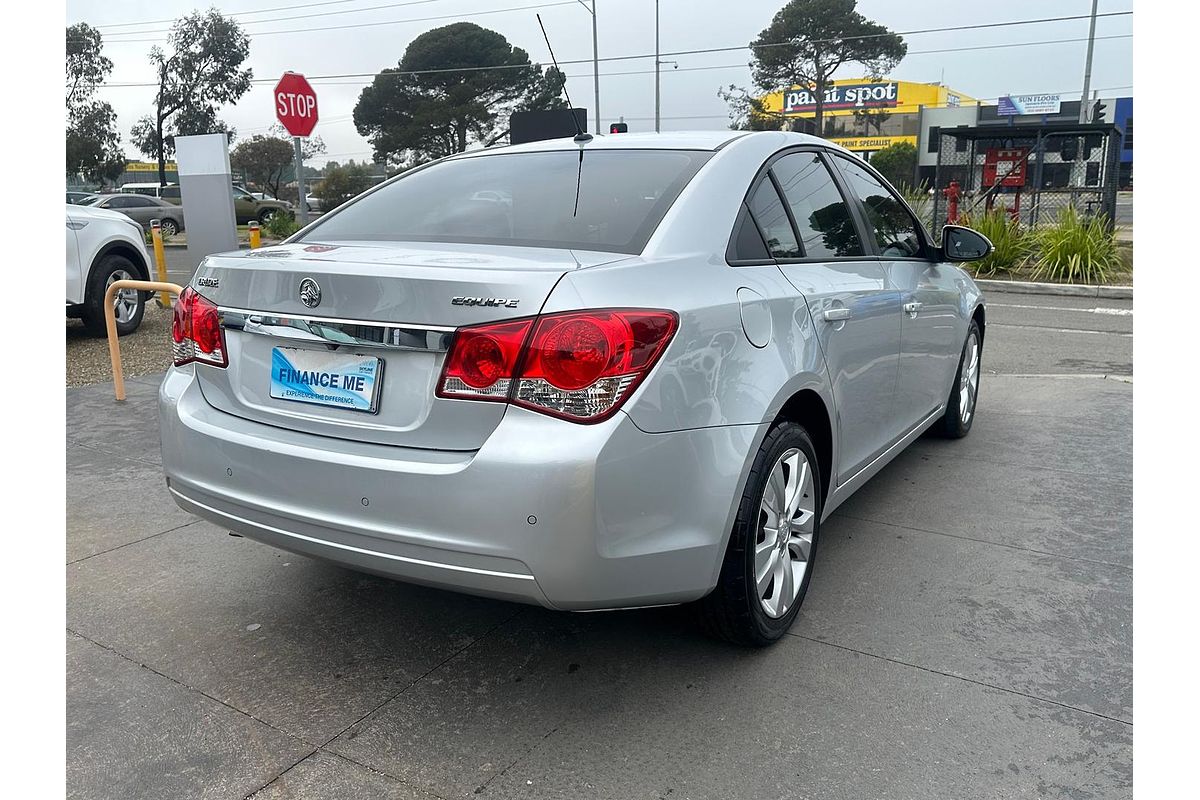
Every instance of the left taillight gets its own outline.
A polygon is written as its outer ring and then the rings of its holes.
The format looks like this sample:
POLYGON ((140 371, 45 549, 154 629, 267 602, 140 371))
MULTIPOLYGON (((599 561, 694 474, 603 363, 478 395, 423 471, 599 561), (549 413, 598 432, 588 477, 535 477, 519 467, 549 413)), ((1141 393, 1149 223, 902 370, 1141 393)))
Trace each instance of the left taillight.
POLYGON ((437 388, 439 397, 508 402, 575 422, 597 422, 607 418, 619 409, 657 362, 677 328, 678 317, 671 311, 644 309, 601 309, 544 315, 533 319, 466 327, 458 330, 437 388))
POLYGON ((186 287, 175 304, 172 324, 173 354, 174 365, 179 366, 193 362, 203 363, 223 368, 228 364, 224 334, 220 324, 218 307, 190 287, 186 287))

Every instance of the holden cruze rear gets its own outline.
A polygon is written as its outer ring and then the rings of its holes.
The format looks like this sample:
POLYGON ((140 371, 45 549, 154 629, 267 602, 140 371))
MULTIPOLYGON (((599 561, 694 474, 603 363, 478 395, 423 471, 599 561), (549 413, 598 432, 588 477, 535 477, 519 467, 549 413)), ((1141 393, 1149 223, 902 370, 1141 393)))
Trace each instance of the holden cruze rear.
POLYGON ((579 149, 500 153, 454 158, 397 178, 323 218, 284 245, 206 258, 174 309, 174 361, 160 392, 163 459, 169 490, 180 506, 232 531, 273 545, 404 580, 568 609, 608 608, 692 600, 715 584, 739 478, 753 438, 716 427, 646 432, 630 413, 643 385, 680 334, 681 310, 620 287, 638 276, 638 255, 686 185, 714 154, 704 150, 579 149), (567 276, 588 270, 612 270, 615 283, 601 304, 580 296, 567 276), (696 454, 733 451, 728 463, 706 465, 696 454))

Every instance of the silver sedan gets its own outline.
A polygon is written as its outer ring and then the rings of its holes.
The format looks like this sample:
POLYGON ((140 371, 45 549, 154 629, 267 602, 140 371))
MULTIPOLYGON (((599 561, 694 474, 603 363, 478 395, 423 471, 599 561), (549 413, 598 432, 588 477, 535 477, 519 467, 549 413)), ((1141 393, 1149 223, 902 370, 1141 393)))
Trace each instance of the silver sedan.
POLYGON ((170 492, 180 506, 232 531, 279 547, 407 581, 574 611, 689 602, 712 634, 749 645, 770 644, 792 625, 811 581, 823 519, 923 432, 965 437, 974 423, 986 314, 979 288, 956 263, 986 256, 991 243, 971 230, 947 225, 937 245, 901 198, 867 163, 823 140, 789 132, 717 132, 592 136, 469 152, 404 173, 345 204, 279 246, 206 258, 176 308, 174 365, 159 390, 163 463, 170 492))
POLYGON ((108 209, 122 213, 140 224, 145 231, 149 231, 153 219, 160 219, 161 229, 164 235, 170 236, 184 231, 184 212, 182 207, 159 198, 133 193, 99 195, 87 204, 94 207, 108 209))

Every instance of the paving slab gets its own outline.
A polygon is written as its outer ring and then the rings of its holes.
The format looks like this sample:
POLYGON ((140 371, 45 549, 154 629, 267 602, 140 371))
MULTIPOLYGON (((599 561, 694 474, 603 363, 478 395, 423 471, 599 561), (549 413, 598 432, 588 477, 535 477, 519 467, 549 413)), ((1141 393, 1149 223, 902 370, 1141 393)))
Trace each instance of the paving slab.
POLYGON ((66 645, 66 769, 67 797, 76 799, 123 800, 178 798, 241 798, 253 792, 312 750, 303 742, 225 706, 80 637, 68 634, 66 645))
POLYGON ((68 562, 84 558, 194 522, 196 518, 178 507, 169 497, 160 467, 143 461, 124 458, 81 445, 68 445, 66 451, 66 555, 68 562))
POLYGON ((316 745, 324 742, 396 694, 420 676, 514 613, 518 606, 414 586, 365 575, 271 548, 201 522, 68 566, 68 627, 153 669, 316 745))
POLYGON ((1131 723, 1132 571, 1122 567, 997 547, 990 544, 833 516, 824 527, 811 588, 792 633, 1033 696, 1131 723))
POLYGON ((112 384, 108 383, 68 389, 66 393, 66 439, 69 444, 81 444, 115 455, 161 465, 161 457, 157 415, 157 384, 131 379, 126 382, 126 401, 115 401, 112 384))
POLYGON ((318 751, 286 772, 269 785, 251 796, 250 800, 346 800, 352 798, 370 798, 374 800, 437 800, 436 796, 422 792, 391 777, 326 751, 318 751))
POLYGON ((680 798, 780 797, 889 798, 1059 796, 1128 797, 1130 779, 1130 726, 906 665, 795 637, 763 651, 724 647, 687 631, 673 614, 641 612, 570 617, 532 611, 443 666, 333 743, 330 748, 443 797, 680 798))

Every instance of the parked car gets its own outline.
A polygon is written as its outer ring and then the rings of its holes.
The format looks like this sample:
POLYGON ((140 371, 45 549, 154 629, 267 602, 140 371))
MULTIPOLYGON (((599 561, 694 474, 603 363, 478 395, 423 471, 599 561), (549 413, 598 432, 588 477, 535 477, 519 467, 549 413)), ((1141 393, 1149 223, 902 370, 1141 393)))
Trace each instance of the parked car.
POLYGON ((80 205, 86 204, 100 195, 91 192, 77 191, 66 191, 66 203, 80 205))
POLYGON ((164 185, 154 182, 152 183, 128 183, 121 186, 119 190, 121 193, 136 194, 163 199, 175 205, 182 205, 180 185, 172 183, 164 185))
POLYGON ((184 212, 182 207, 156 197, 127 193, 110 195, 101 195, 90 203, 91 207, 113 210, 124 214, 140 224, 144 231, 149 231, 152 219, 160 219, 162 234, 170 236, 184 231, 184 212))
POLYGON ((286 202, 278 200, 268 200, 260 199, 241 187, 232 186, 234 202, 235 216, 238 224, 245 224, 253 220, 266 224, 276 213, 282 213, 292 217, 294 213, 286 202))
POLYGON ((262 192, 250 192, 254 197, 260 200, 264 200, 280 202, 284 204, 288 211, 294 213, 294 204, 288 201, 280 199, 272 195, 262 192))
MULTIPOLYGON (((107 335, 103 309, 103 297, 108 286, 115 281, 125 279, 150 280, 150 263, 140 225, 123 214, 95 207, 66 204, 66 313, 68 317, 81 318, 89 333, 99 336, 107 335)), ((120 290, 114 299, 115 318, 118 335, 125 335, 137 329, 143 317, 146 294, 133 290, 120 290)))
POLYGON ((160 389, 162 456, 168 487, 179 506, 243 536, 398 579, 573 611, 692 602, 705 629, 733 641, 761 646, 777 639, 792 625, 809 586, 823 519, 923 432, 965 437, 975 420, 986 315, 980 289, 955 262, 985 257, 991 243, 966 227, 946 226, 939 248, 900 196, 868 164, 827 141, 794 132, 722 132, 579 137, 461 154, 403 173, 330 212, 285 245, 207 257, 176 307, 174 362, 160 389))

